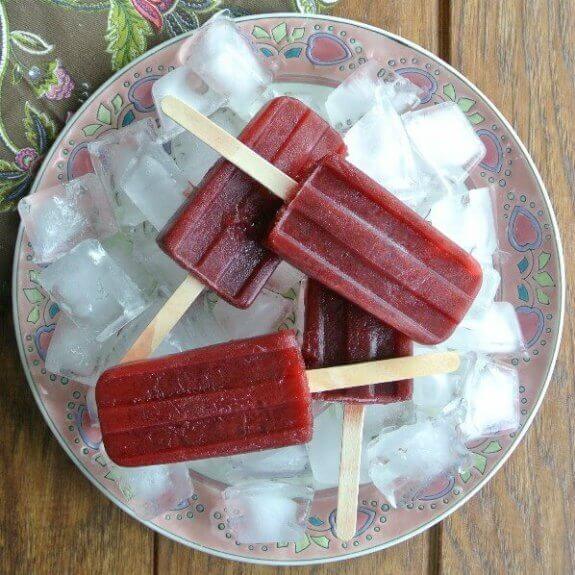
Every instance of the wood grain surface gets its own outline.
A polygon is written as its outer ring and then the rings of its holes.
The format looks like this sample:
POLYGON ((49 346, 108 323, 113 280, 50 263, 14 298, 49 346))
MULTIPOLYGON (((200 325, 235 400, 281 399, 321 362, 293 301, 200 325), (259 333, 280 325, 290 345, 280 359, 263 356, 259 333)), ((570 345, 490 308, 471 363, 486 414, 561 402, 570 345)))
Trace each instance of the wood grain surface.
MULTIPOLYGON (((568 287, 575 278, 571 261, 574 242, 575 128, 575 6, 574 0, 341 0, 335 15, 363 21, 397 33, 434 51, 456 66, 488 95, 515 127, 532 154, 546 182, 559 219, 568 265, 568 287)), ((45 424, 26 385, 15 342, 9 301, 4 297, 0 305, 0 574, 43 574, 62 573, 270 575, 279 569, 233 563, 191 550, 156 535, 127 516, 101 495, 70 461, 45 424)), ((290 568, 291 575, 355 574, 522 573, 575 574, 575 471, 573 319, 568 311, 561 356, 545 402, 527 436, 505 467, 477 496, 440 525, 407 542, 380 553, 347 562, 308 568, 290 568)), ((568 289, 568 310, 574 309, 573 291, 568 289)))

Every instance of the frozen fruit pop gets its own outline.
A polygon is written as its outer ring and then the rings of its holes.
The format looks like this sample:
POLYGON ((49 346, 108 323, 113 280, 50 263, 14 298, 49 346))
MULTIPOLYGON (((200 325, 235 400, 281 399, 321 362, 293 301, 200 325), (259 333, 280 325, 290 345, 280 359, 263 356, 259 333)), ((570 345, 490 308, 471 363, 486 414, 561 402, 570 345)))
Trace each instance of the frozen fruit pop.
MULTIPOLYGON (((412 355, 413 344, 406 336, 317 282, 309 279, 305 291, 305 317, 302 352, 307 368, 314 368, 356 363, 371 360, 412 355)), ((344 410, 338 495, 337 534, 340 539, 348 540, 356 533, 357 513, 357 497, 359 485, 363 429, 363 405, 367 403, 389 403, 409 399, 412 394, 413 382, 411 378, 399 381, 314 394, 316 399, 344 402, 344 410)))
MULTIPOLYGON (((262 243, 282 202, 254 179, 222 158, 206 175, 193 197, 179 210, 161 233, 158 242, 161 248, 179 264, 191 273, 172 296, 135 343, 123 361, 130 361, 148 357, 159 344, 203 289, 208 286, 233 305, 244 309, 251 304, 279 263, 277 256, 265 248, 262 243)), ((280 169, 290 190, 302 179, 318 160, 328 153, 342 153, 345 149, 342 138, 318 115, 298 100, 286 96, 272 99, 243 130, 238 140, 280 169)), ((164 103, 171 100, 183 106, 189 113, 194 111, 172 97, 162 99, 162 108, 166 111, 164 103)), ((239 142, 224 132, 218 137, 227 136, 234 142, 239 142)), ((200 115, 210 126, 210 121, 200 115)))
MULTIPOLYGON (((158 239, 160 247, 179 264, 233 305, 244 308, 250 305, 281 260, 261 244, 283 202, 226 159, 221 159, 205 176, 196 194, 182 207, 165 228, 158 239)), ((299 100, 287 97, 279 97, 270 101, 242 131, 239 140, 296 181, 300 181, 325 154, 343 152, 345 147, 340 135, 319 116, 299 100)))
POLYGON ((481 267, 473 258, 381 186, 340 156, 333 155, 323 159, 297 191, 292 201, 281 210, 266 244, 289 263, 419 343, 433 345, 448 338, 467 312, 480 288, 482 280, 481 267))
MULTIPOLYGON (((413 344, 404 334, 387 325, 316 281, 309 279, 305 291, 305 317, 302 352, 307 369, 311 369, 399 357, 412 356, 413 344)), ((413 384, 412 380, 399 381, 362 387, 350 388, 315 394, 314 399, 355 403, 389 403, 411 399, 413 384)))
POLYGON ((310 392, 383 380, 392 381, 400 376, 453 371, 459 364, 459 356, 453 352, 355 365, 351 374, 347 366, 307 371, 293 331, 282 331, 275 334, 225 343, 170 356, 134 362, 113 367, 102 374, 96 386, 96 399, 104 443, 107 453, 114 462, 123 466, 151 465, 212 457, 280 447, 309 441, 312 434, 311 397, 310 392))

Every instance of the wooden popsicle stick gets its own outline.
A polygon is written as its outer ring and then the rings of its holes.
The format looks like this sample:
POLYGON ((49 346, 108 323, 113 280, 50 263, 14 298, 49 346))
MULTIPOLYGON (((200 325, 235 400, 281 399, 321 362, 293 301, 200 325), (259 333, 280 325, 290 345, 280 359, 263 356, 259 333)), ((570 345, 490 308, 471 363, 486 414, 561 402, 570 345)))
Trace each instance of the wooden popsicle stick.
POLYGON ((354 537, 357 529, 357 513, 362 447, 362 439, 364 420, 364 406, 360 404, 346 403, 343 407, 343 420, 337 505, 336 528, 337 537, 343 541, 349 541, 354 537))
POLYGON ((436 374, 449 373, 457 370, 460 365, 460 355, 456 352, 443 352, 437 353, 375 361, 350 365, 316 369, 306 371, 310 391, 313 393, 390 382, 436 374))
POLYGON ((122 363, 144 359, 150 356, 161 343, 200 294, 205 287, 199 281, 192 276, 188 276, 171 296, 121 360, 122 363))
POLYGON ((288 195, 298 183, 248 147, 201 113, 172 96, 165 96, 161 102, 162 111, 169 117, 185 129, 193 134, 285 202, 288 195))

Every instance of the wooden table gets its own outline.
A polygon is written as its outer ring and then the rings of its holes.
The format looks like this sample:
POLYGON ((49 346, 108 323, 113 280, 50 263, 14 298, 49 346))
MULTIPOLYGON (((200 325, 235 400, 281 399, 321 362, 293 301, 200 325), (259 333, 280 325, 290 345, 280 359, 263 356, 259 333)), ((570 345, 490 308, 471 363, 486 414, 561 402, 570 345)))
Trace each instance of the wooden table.
MULTIPOLYGON (((575 2, 567 0, 342 0, 335 14, 379 26, 419 43, 447 60, 480 87, 513 124, 533 156, 547 184, 560 224, 568 261, 575 243, 574 208, 575 158, 575 2)), ((14 336, 9 300, 0 302, 0 554, 0 574, 104 573, 153 574, 159 573, 272 574, 276 569, 238 564, 190 550, 155 534, 127 516, 95 489, 74 466, 54 439, 35 405, 21 369, 14 336)), ((362 573, 541 573, 566 574, 575 572, 574 359, 573 313, 568 312, 561 355, 545 403, 527 436, 500 473, 476 497, 440 525, 407 542, 380 553, 348 562, 290 570, 290 574, 362 573)), ((568 289, 568 311, 574 307, 573 293, 568 289)), ((570 266, 568 280, 575 279, 570 266)))

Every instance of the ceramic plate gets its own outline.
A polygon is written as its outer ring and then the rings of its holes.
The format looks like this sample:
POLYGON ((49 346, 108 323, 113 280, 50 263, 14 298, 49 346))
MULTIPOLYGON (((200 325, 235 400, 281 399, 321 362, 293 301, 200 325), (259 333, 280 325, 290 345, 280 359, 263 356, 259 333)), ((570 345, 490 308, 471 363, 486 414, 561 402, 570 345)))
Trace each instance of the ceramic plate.
MULTIPOLYGON (((457 101, 488 149, 486 158, 471 176, 476 186, 492 185, 497 191, 497 226, 501 248, 509 254, 503 272, 502 298, 516 305, 529 354, 512 360, 521 373, 521 429, 516 433, 470 444, 475 457, 473 469, 461 476, 443 478, 418 495, 414 503, 399 511, 390 508, 372 485, 361 486, 357 535, 348 543, 343 543, 334 536, 335 490, 327 490, 316 495, 305 539, 295 544, 239 545, 228 529, 220 495, 221 486, 207 478, 195 477, 196 495, 173 510, 147 525, 160 533, 199 550, 237 560, 291 565, 351 558, 388 547, 421 532, 455 510, 489 480, 520 441, 542 401, 558 351, 564 304, 564 273, 558 228, 544 186, 528 153, 508 123, 480 91, 449 66, 425 50, 391 34, 360 23, 323 16, 281 15, 248 17, 238 20, 242 29, 263 56, 277 62, 281 82, 298 83, 297 90, 324 91, 338 83, 373 55, 394 71, 410 79, 424 90, 424 102, 457 101)), ((15 255, 14 278, 14 316, 22 359, 32 391, 48 424, 73 461, 96 486, 129 514, 125 500, 99 452, 100 436, 89 424, 85 403, 86 387, 45 371, 44 357, 58 317, 56 308, 39 288, 29 242, 21 229, 15 255)), ((179 64, 178 55, 187 38, 178 38, 159 46, 131 64, 104 84, 67 124, 44 163, 35 183, 35 190, 78 176, 92 169, 85 144, 109 131, 155 113, 150 89, 155 80, 179 64)))

